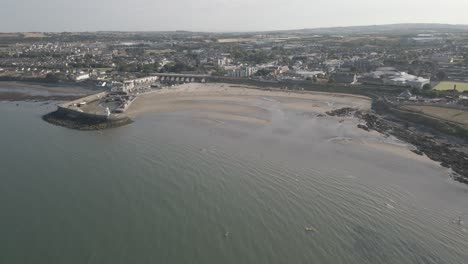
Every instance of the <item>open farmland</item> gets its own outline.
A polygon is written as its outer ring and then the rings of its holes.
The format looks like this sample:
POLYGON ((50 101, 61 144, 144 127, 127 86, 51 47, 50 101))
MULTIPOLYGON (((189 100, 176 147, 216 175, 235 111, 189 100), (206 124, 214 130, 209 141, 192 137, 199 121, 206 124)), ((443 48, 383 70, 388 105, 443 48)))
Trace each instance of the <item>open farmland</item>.
POLYGON ((218 42, 221 43, 229 43, 246 42, 252 42, 256 41, 256 38, 226 38, 224 39, 218 39, 218 42))
POLYGON ((26 38, 43 38, 48 36, 43 33, 39 32, 27 32, 22 35, 26 38))

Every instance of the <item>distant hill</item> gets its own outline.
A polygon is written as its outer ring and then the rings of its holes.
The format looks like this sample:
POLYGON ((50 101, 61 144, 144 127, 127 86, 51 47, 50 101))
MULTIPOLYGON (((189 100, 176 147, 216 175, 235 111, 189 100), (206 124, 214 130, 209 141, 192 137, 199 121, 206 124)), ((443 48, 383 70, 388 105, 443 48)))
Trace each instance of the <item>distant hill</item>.
POLYGON ((360 26, 340 27, 319 28, 315 28, 296 30, 291 31, 313 34, 408 34, 435 33, 453 33, 468 32, 468 25, 441 24, 411 23, 406 24, 399 24, 377 25, 360 26))

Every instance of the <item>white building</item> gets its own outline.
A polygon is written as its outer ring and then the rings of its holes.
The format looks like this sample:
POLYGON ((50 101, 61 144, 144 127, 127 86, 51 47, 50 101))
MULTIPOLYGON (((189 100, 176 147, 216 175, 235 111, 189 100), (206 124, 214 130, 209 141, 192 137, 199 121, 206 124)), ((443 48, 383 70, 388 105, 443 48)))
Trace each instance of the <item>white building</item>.
POLYGON ((231 59, 227 57, 222 57, 224 58, 218 58, 217 61, 217 65, 223 67, 221 66, 225 66, 231 64, 232 60, 231 59))
POLYGON ((427 78, 420 77, 405 73, 406 72, 397 72, 395 75, 389 76, 386 78, 384 78, 384 84, 399 86, 403 86, 421 89, 427 84, 430 84, 430 79, 425 79, 427 78))
POLYGON ((313 78, 319 75, 325 75, 325 72, 321 71, 311 71, 299 70, 294 72, 299 75, 300 75, 305 79, 309 78, 313 78))
POLYGON ((75 76, 75 81, 79 81, 86 80, 90 78, 90 75, 87 73, 83 74, 79 74, 75 76))
POLYGON ((364 78, 362 81, 365 83, 370 83, 379 84, 377 83, 388 85, 400 86, 416 88, 420 89, 424 87, 426 84, 430 84, 430 79, 425 78, 412 75, 405 72, 397 72, 394 68, 386 67, 377 69, 376 71, 370 73, 363 76, 364 78))
POLYGON ((331 72, 341 68, 341 64, 342 66, 344 63, 342 60, 334 59, 330 60, 328 60, 323 63, 326 69, 331 72))
POLYGON ((242 66, 243 67, 238 67, 228 70, 228 76, 230 77, 237 78, 241 78, 248 77, 253 75, 258 71, 256 67, 242 66))

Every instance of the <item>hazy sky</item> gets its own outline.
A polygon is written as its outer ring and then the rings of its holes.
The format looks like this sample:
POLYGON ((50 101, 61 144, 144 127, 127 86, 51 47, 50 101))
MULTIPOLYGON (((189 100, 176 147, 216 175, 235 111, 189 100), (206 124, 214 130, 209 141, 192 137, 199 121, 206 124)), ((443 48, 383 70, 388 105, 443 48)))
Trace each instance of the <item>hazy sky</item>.
POLYGON ((147 31, 178 30, 209 31, 244 31, 310 28, 336 26, 365 25, 414 22, 431 23, 468 24, 468 0, 319 0, 158 0, 0 0, 0 32, 33 31, 94 31, 98 30, 147 31))

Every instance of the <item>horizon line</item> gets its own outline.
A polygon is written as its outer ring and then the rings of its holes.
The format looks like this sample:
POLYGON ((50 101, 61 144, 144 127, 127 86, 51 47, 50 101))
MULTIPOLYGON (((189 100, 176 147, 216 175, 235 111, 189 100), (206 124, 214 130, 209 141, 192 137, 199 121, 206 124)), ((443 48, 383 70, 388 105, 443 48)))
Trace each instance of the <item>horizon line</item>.
POLYGON ((312 30, 342 29, 347 28, 372 27, 386 26, 407 25, 425 25, 458 26, 468 26, 468 24, 435 23, 409 22, 403 22, 401 23, 375 24, 358 25, 346 26, 327 26, 321 27, 299 28, 292 29, 260 30, 251 30, 239 31, 235 30, 231 31, 219 31, 215 30, 211 31, 207 30, 186 30, 182 29, 172 30, 101 30, 67 31, 68 30, 60 31, 1 31, 0 34, 29 33, 94 33, 105 32, 128 33, 138 32, 141 33, 156 33, 173 32, 202 33, 215 33, 219 34, 228 33, 252 33, 275 32, 295 31, 312 30))

